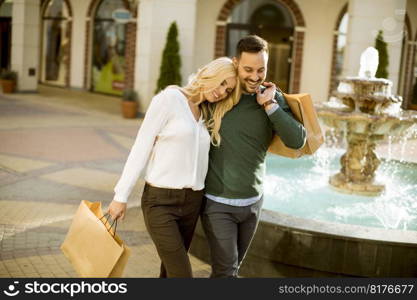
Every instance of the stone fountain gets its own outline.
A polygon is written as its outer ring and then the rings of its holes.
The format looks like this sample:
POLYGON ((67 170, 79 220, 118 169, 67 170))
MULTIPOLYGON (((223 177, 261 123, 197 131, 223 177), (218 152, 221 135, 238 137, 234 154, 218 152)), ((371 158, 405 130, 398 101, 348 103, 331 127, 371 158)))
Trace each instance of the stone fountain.
POLYGON ((417 113, 401 110, 402 97, 391 94, 392 82, 386 79, 375 78, 378 62, 378 53, 375 48, 369 47, 362 53, 361 58, 359 76, 346 78, 341 80, 336 91, 332 93, 332 99, 317 108, 318 115, 326 125, 344 132, 347 140, 347 150, 340 159, 341 165, 340 172, 330 177, 329 184, 340 192, 371 196, 380 195, 385 189, 384 184, 375 180, 375 173, 381 161, 375 151, 376 143, 383 140, 388 136, 396 136, 403 135, 412 125, 417 123, 417 113))

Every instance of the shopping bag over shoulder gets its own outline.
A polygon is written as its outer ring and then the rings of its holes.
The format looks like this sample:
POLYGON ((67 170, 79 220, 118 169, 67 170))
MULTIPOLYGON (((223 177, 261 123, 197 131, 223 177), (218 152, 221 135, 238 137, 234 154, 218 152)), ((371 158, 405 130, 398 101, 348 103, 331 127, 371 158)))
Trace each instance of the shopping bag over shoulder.
POLYGON ((304 125, 307 134, 305 145, 300 149, 293 149, 286 147, 278 135, 275 135, 268 151, 275 154, 291 158, 297 158, 306 155, 314 154, 317 149, 323 144, 324 138, 321 130, 316 112, 310 94, 305 93, 303 94, 283 94, 290 108, 296 119, 304 125))
POLYGON ((64 254, 69 260, 80 277, 121 277, 131 251, 123 242, 103 216, 100 202, 91 202, 82 200, 74 217, 66 237, 61 247, 64 254))

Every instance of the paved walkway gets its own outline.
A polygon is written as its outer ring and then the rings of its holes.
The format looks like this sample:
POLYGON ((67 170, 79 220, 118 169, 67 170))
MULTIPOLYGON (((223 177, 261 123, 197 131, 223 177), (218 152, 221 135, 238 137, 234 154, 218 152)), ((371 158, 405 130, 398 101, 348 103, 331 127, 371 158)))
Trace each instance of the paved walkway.
MULTIPOLYGON (((0 95, 0 277, 76 277, 77 275, 59 248, 64 239, 74 214, 81 200, 102 201, 105 208, 110 202, 113 195, 113 188, 119 177, 140 123, 140 119, 130 120, 123 119, 120 114, 120 99, 95 94, 45 87, 40 87, 40 94, 22 94, 0 95)), ((128 211, 125 220, 118 225, 118 233, 133 250, 125 273, 125 277, 157 277, 159 270, 159 258, 145 228, 139 202, 143 181, 138 183, 128 203, 128 211)), ((208 277, 210 270, 209 266, 196 258, 191 257, 195 277, 208 277)))

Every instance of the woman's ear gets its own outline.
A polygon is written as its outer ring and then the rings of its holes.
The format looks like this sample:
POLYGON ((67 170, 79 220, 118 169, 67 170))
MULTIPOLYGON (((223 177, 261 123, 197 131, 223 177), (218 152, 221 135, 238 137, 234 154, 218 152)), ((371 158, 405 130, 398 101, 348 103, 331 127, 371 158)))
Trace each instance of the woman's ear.
POLYGON ((238 59, 235 57, 232 58, 232 59, 234 67, 237 69, 238 65, 238 59))

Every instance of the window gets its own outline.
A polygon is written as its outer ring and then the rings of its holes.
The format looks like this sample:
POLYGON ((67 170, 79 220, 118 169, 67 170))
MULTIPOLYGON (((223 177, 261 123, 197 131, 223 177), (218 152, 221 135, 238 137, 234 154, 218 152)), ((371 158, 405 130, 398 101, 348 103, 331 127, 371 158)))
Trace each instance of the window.
POLYGON ((48 83, 64 86, 67 84, 70 47, 70 28, 71 24, 70 19, 69 10, 65 1, 63 0, 53 0, 48 3, 43 15, 43 44, 42 55, 42 81, 48 83))
POLYGON ((126 24, 116 22, 113 18, 114 11, 120 9, 125 9, 124 1, 119 0, 104 0, 99 5, 97 9, 94 21, 93 36, 92 59, 92 91, 110 94, 121 95, 125 85, 125 59, 126 37, 126 24))

